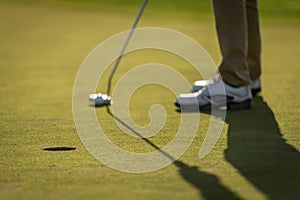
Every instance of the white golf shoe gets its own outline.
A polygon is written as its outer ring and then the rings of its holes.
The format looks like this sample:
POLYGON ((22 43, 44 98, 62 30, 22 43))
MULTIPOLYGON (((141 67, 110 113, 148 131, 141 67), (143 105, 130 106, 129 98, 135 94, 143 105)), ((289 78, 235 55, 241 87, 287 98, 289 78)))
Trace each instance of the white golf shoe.
POLYGON ((213 79, 206 81, 206 85, 196 92, 192 93, 182 94, 178 96, 176 100, 175 105, 182 108, 191 108, 197 106, 201 109, 210 109, 211 106, 220 107, 227 106, 227 110, 234 110, 251 108, 251 104, 252 96, 250 86, 234 87, 226 84, 221 78, 217 77, 213 79))
POLYGON ((257 93, 261 92, 261 83, 260 79, 255 79, 257 80, 251 81, 250 85, 251 91, 253 96, 257 95, 257 93))
MULTIPOLYGON (((255 79, 257 80, 251 81, 250 86, 252 94, 254 97, 257 93, 261 92, 261 83, 260 79, 255 79)), ((200 90, 206 86, 209 82, 209 80, 197 80, 199 81, 195 81, 192 87, 192 92, 196 92, 200 90)))

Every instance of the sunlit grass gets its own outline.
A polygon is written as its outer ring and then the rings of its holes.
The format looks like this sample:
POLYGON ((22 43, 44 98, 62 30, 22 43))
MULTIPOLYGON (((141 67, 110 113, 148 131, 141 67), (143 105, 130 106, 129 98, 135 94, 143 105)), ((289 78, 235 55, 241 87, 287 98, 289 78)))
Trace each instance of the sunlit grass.
MULTIPOLYGON (((266 195, 235 167, 227 159, 223 153, 228 147, 228 134, 232 127, 227 120, 221 137, 212 152, 206 158, 199 160, 198 155, 211 115, 201 114, 200 126, 192 146, 179 160, 191 167, 184 169, 175 164, 155 172, 141 175, 122 173, 104 166, 89 154, 78 137, 72 115, 72 98, 73 84, 78 70, 83 60, 94 47, 112 35, 130 28, 141 1, 135 1, 129 5, 109 3, 76 1, 0 1, 1 28, 0 35, 0 93, 0 199, 197 199, 201 199, 214 192, 216 186, 208 184, 216 182, 244 199, 263 199, 266 195), (41 149, 52 146, 74 146, 78 150, 67 152, 46 152, 41 149), (192 177, 188 182, 183 173, 199 178, 211 188, 194 186, 192 177), (124 5, 127 9, 122 9, 119 5, 124 5)), ((299 121, 300 103, 298 86, 300 82, 298 76, 300 72, 299 59, 300 50, 298 46, 299 36, 298 3, 294 1, 281 2, 277 1, 260 1, 263 14, 262 24, 263 56, 262 96, 274 113, 283 138, 296 149, 300 151, 299 121)), ((191 1, 177 3, 154 1, 149 4, 139 26, 159 26, 174 29, 182 32, 193 38, 203 46, 218 64, 220 58, 219 51, 209 2, 199 3, 193 8, 191 1), (203 9, 203 13, 196 13, 197 8, 203 9)), ((163 88, 151 85, 137 90, 130 104, 133 119, 140 125, 145 125, 149 122, 148 109, 158 99, 149 94, 154 90, 163 98, 158 102, 164 105, 169 117, 165 129, 151 140, 159 146, 165 145, 176 133, 180 114, 176 112, 173 104, 175 96, 163 88)), ((148 50, 134 53, 125 56, 116 75, 114 83, 129 69, 145 62, 155 62, 167 64, 186 76, 191 83, 201 77, 186 62, 175 56, 164 52, 148 50)), ((131 138, 119 129, 105 110, 100 108, 96 110, 99 121, 115 142, 126 149, 141 152, 151 151, 153 148, 135 138, 131 138)), ((105 90, 108 70, 99 83, 99 89, 105 90)), ((251 112, 247 111, 237 115, 241 118, 247 116, 251 119, 251 112)), ((254 104, 254 112, 258 113, 264 106, 254 104)), ((234 129, 245 133, 241 124, 234 129)), ((298 162, 290 158, 290 164, 297 166, 298 162)), ((260 131, 259 127, 252 126, 254 131, 260 131)), ((261 128, 266 132, 268 124, 261 128)), ((257 116, 259 122, 267 119, 261 119, 257 116)), ((295 184, 292 189, 297 188, 295 184)))

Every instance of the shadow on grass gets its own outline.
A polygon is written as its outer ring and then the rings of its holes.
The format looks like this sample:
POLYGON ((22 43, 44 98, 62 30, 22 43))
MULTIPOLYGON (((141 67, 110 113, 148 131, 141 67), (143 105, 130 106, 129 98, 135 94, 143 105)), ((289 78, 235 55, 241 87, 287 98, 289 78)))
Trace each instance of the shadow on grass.
POLYGON ((200 170, 197 166, 190 166, 183 162, 179 161, 174 158, 169 154, 161 149, 155 144, 147 138, 143 138, 141 134, 137 132, 129 126, 119 118, 112 113, 107 105, 107 110, 108 114, 125 127, 133 133, 138 136, 148 144, 172 161, 174 161, 174 165, 177 167, 182 178, 198 190, 200 196, 204 197, 206 199, 230 199, 234 200, 236 199, 240 199, 237 195, 221 184, 217 176, 208 173, 200 170))
POLYGON ((178 167, 179 171, 180 174, 185 181, 189 183, 198 190, 200 196, 204 197, 206 199, 226 199, 231 200, 240 199, 236 194, 221 184, 217 176, 214 175, 200 170, 197 166, 190 166, 180 161, 176 161, 175 160, 174 165, 178 167))
MULTIPOLYGON (((297 149, 287 143, 283 137, 273 113, 270 107, 264 102, 262 97, 255 97, 253 100, 253 108, 249 110, 235 111, 227 112, 226 121, 229 125, 228 134, 228 148, 225 152, 225 159, 234 166, 239 172, 243 176, 248 180, 260 191, 267 196, 268 199, 300 199, 300 155, 297 149)), ((184 162, 178 161, 166 152, 163 151, 147 138, 142 138, 141 134, 135 131, 116 116, 113 115, 107 106, 108 113, 115 119, 154 148, 160 151, 164 155, 173 161, 183 179, 189 183, 198 190, 200 196, 202 196, 206 199, 240 199, 237 195, 221 184, 217 176, 203 171, 196 166, 190 166, 184 162)))
POLYGON ((286 142, 281 133, 271 108, 264 102, 262 97, 255 97, 253 100, 253 108, 249 110, 227 112, 226 121, 229 125, 228 136, 228 148, 225 152, 226 159, 246 178, 258 189, 270 199, 300 199, 300 154, 295 148, 288 144, 286 142))

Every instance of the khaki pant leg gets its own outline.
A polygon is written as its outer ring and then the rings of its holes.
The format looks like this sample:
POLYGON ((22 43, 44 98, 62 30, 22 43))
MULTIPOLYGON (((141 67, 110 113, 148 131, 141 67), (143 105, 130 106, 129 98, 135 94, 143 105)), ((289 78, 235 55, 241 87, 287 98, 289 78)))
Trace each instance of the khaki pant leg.
POLYGON ((246 0, 247 16, 248 36, 248 52, 247 63, 250 74, 251 81, 252 80, 254 80, 260 77, 261 73, 261 39, 260 35, 259 18, 258 7, 257 0, 246 0))
POLYGON ((245 0, 213 0, 213 4, 214 10, 216 27, 222 56, 222 61, 219 67, 219 71, 223 80, 228 83, 232 85, 237 86, 249 85, 250 81, 250 76, 247 64, 247 56, 248 50, 247 43, 247 19, 246 4, 245 0))

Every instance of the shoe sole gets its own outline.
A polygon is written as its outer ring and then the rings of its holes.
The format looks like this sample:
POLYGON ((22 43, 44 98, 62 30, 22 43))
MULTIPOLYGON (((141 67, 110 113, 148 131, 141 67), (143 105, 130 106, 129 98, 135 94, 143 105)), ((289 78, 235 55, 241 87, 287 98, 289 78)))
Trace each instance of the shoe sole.
MULTIPOLYGON (((256 96, 257 94, 261 92, 261 88, 254 88, 256 89, 251 89, 252 96, 256 96)), ((200 90, 196 90, 192 89, 191 92, 196 92, 200 90)))
POLYGON ((227 105, 227 110, 237 110, 250 109, 252 107, 252 103, 251 99, 248 99, 242 102, 228 102, 227 105))
MULTIPOLYGON (((242 102, 227 102, 227 110, 237 110, 250 109, 252 107, 252 103, 251 99, 248 99, 242 102)), ((212 106, 211 104, 206 104, 208 105, 200 106, 199 105, 199 109, 202 110, 211 110, 212 106)), ((176 102, 175 101, 174 105, 180 108, 182 106, 176 102)))

